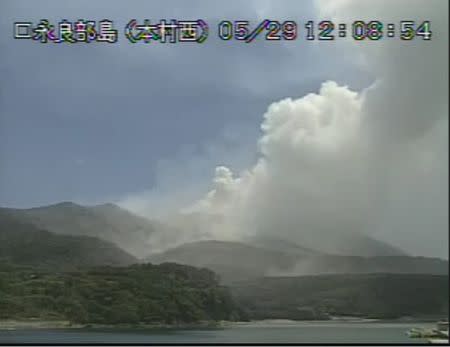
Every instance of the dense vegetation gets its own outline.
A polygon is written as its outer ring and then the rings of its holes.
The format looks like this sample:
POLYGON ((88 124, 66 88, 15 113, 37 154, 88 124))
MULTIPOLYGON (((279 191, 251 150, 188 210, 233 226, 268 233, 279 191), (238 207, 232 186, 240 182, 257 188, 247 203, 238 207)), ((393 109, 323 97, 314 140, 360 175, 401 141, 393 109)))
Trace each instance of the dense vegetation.
POLYGON ((0 319, 22 319, 35 318, 43 320, 68 320, 74 323, 116 324, 121 323, 133 324, 138 323, 161 324, 190 323, 202 321, 231 320, 242 319, 242 314, 236 306, 230 294, 226 288, 219 285, 216 275, 212 271, 175 264, 167 263, 159 265, 134 265, 125 268, 101 267, 83 271, 60 273, 50 273, 16 266, 0 265, 0 319))
POLYGON ((448 317, 449 291, 448 276, 411 274, 355 274, 351 275, 332 275, 293 277, 269 277, 237 283, 233 287, 233 293, 240 304, 246 308, 251 318, 256 319, 278 318, 303 319, 325 319, 330 316, 356 316, 370 318, 380 318, 391 319, 406 316, 420 317, 433 316, 448 317))
POLYGON ((301 320, 328 319, 332 316, 356 316, 370 318, 393 319, 405 316, 425 318, 438 318, 448 316, 448 276, 404 274, 328 275, 296 277, 269 277, 234 283, 230 290, 220 285, 216 274, 209 270, 171 263, 166 263, 159 265, 145 264, 122 267, 101 267, 69 272, 51 272, 41 269, 2 264, 0 266, 0 319, 26 320, 32 318, 40 320, 67 320, 73 323, 90 324, 172 324, 195 323, 203 321, 261 319, 290 319, 301 320))
POLYGON ((181 324, 205 321, 255 319, 327 319, 334 315, 347 315, 378 318, 448 316, 448 262, 440 259, 402 256, 368 257, 327 255, 295 245, 271 241, 269 245, 253 246, 235 242, 205 241, 186 244, 148 258, 147 261, 162 265, 136 264, 139 260, 122 249, 122 241, 131 250, 139 242, 141 246, 137 253, 144 253, 148 246, 144 241, 152 231, 146 222, 113 205, 104 205, 88 208, 69 203, 64 203, 48 207, 26 210, 0 209, 0 320, 9 319, 63 320, 83 324, 181 324), (262 277, 268 274, 276 275, 323 274, 319 276, 285 277, 262 277), (218 277, 230 286, 231 291, 221 285, 218 277), (332 275, 326 273, 346 273, 332 275))

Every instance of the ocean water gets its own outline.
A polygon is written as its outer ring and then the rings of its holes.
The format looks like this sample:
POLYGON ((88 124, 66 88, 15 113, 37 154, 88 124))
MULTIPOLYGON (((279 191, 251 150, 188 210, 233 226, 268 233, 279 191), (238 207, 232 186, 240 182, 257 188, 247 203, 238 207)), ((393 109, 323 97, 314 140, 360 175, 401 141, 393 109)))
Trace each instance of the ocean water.
POLYGON ((387 343, 423 343, 427 341, 420 339, 410 339, 405 332, 412 327, 433 327, 435 324, 423 323, 345 322, 261 322, 234 324, 228 327, 217 329, 156 330, 109 330, 87 329, 34 329, 6 330, 0 331, 0 343, 6 344, 11 343, 122 343, 220 343, 387 343))

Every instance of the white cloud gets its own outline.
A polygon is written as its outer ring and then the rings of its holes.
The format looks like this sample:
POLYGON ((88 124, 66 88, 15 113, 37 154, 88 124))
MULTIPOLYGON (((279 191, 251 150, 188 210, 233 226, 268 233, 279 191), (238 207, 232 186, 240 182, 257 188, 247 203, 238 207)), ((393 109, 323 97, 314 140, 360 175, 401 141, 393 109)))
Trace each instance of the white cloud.
POLYGON ((272 104, 264 116, 265 120, 262 125, 263 135, 259 141, 261 156, 256 166, 234 179, 230 170, 224 167, 217 167, 214 188, 206 197, 195 205, 196 212, 225 215, 224 221, 215 234, 219 238, 232 231, 237 237, 248 236, 254 233, 277 233, 285 238, 296 240, 295 234, 303 232, 313 239, 312 232, 333 233, 334 229, 347 230, 360 230, 364 228, 370 211, 370 206, 367 200, 370 190, 367 180, 369 167, 367 147, 360 133, 362 99, 358 94, 333 82, 325 82, 318 94, 310 94, 297 100, 287 99, 272 104))
MULTIPOLYGON (((204 218, 205 223, 196 224, 193 237, 226 239, 269 234, 313 247, 321 244, 331 251, 339 246, 343 235, 354 232, 361 232, 386 241, 417 255, 448 257, 448 26, 448 3, 444 1, 398 1, 380 2, 347 0, 339 2, 317 1, 319 17, 332 18, 336 23, 378 19, 386 23, 404 19, 431 20, 433 35, 432 41, 405 42, 398 39, 364 42, 348 41, 335 44, 338 52, 345 53, 377 79, 371 87, 360 91, 353 91, 332 81, 324 82, 319 91, 296 99, 289 98, 270 104, 261 125, 262 135, 259 141, 259 157, 254 165, 237 174, 224 165, 217 166, 212 189, 203 198, 183 210, 214 218, 204 218)), ((188 227, 183 233, 183 241, 188 238, 188 227)))
POLYGON ((448 257, 448 146, 448 69, 447 2, 433 2, 433 6, 421 2, 401 1, 385 3, 343 1, 338 4, 320 1, 318 5, 321 14, 330 16, 337 21, 351 21, 367 17, 391 20, 407 19, 431 20, 434 33, 433 41, 403 42, 399 40, 345 44, 358 57, 362 57, 367 69, 377 77, 377 83, 358 93, 331 82, 324 83, 318 94, 310 94, 295 100, 289 98, 269 105, 262 125, 263 135, 260 140, 260 158, 255 166, 235 178, 227 167, 217 167, 212 189, 205 198, 195 204, 192 208, 207 214, 221 214, 225 218, 215 234, 219 238, 230 232, 240 236, 256 233, 276 234, 285 238, 315 244, 319 242, 339 242, 328 237, 347 231, 358 231, 382 238, 415 254, 448 257))

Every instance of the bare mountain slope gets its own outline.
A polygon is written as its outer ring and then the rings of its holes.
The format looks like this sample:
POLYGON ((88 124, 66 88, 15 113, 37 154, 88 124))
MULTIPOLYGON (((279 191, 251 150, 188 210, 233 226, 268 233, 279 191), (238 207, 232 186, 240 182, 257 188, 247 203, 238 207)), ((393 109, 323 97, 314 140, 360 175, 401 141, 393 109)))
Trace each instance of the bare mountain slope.
POLYGON ((73 235, 94 236, 114 243, 133 255, 137 257, 141 257, 149 253, 150 245, 148 241, 151 234, 155 231, 154 226, 151 221, 133 214, 113 204, 98 205, 91 207, 83 206, 69 202, 64 202, 58 204, 28 209, 3 209, 21 220, 32 224, 40 228, 54 233, 66 235, 73 235))

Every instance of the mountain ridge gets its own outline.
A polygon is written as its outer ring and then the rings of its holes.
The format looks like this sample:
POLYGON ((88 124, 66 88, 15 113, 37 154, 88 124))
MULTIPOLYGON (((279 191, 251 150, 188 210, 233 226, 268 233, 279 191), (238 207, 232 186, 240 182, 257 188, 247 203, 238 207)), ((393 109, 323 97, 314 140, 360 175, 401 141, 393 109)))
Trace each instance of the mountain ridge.
POLYGON ((170 261, 195 266, 210 268, 219 274, 225 282, 233 282, 237 280, 267 276, 296 276, 303 275, 345 273, 405 273, 448 274, 448 261, 435 258, 403 256, 387 256, 371 257, 351 256, 329 255, 321 253, 309 254, 311 253, 298 254, 235 242, 206 240, 202 241, 187 243, 162 252, 156 253, 143 260, 158 263, 170 261))
POLYGON ((84 267, 106 265, 122 266, 137 263, 137 259, 112 243, 92 236, 81 236, 56 234, 40 228, 11 216, 0 210, 0 258, 4 262, 20 265, 24 265, 48 268, 55 270, 69 270, 84 267))
POLYGON ((114 243, 129 253, 139 258, 148 254, 151 247, 148 241, 151 234, 155 232, 154 226, 151 221, 136 215, 114 204, 105 204, 90 206, 84 206, 68 201, 55 204, 24 209, 10 208, 1 207, 0 209, 3 213, 12 215, 21 220, 45 230, 58 234, 66 235, 93 236, 114 243))

